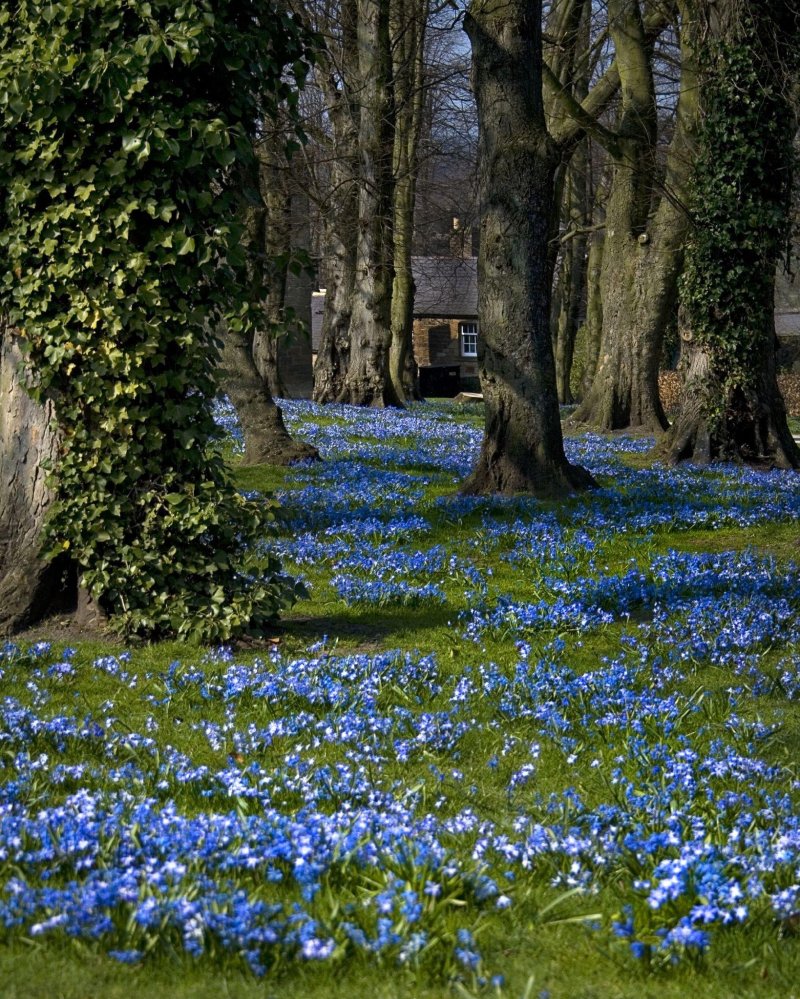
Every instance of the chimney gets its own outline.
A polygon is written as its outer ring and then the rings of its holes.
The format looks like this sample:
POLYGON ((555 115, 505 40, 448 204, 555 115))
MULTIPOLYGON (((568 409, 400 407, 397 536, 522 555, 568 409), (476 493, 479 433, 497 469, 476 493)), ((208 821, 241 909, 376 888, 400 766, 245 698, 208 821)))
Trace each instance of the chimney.
POLYGON ((451 256, 462 259, 467 259, 472 257, 472 235, 471 231, 464 230, 461 225, 461 221, 459 217, 453 217, 452 224, 452 230, 450 236, 450 250, 451 256))

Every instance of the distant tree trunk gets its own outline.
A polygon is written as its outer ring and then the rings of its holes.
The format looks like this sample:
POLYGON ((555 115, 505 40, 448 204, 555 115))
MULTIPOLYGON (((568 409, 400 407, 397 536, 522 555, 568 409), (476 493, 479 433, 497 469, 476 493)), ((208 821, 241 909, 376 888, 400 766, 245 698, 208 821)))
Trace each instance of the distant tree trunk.
POLYGON ((471 0, 464 25, 472 43, 474 82, 479 118, 479 194, 482 210, 479 258, 480 373, 486 413, 484 438, 477 466, 463 487, 467 493, 528 492, 544 496, 558 496, 593 484, 587 471, 569 464, 564 456, 549 324, 551 291, 548 279, 548 244, 553 210, 553 183, 557 154, 546 128, 542 101, 541 0, 471 0))
POLYGON ((281 311, 285 289, 285 268, 282 261, 274 259, 282 252, 275 235, 268 239, 267 210, 265 204, 256 202, 263 189, 258 170, 241 178, 244 223, 252 297, 263 304, 266 290, 267 301, 263 310, 264 323, 253 334, 227 328, 219 330, 222 346, 219 373, 220 388, 228 395, 241 424, 245 442, 244 463, 251 464, 266 463, 284 465, 306 458, 319 458, 318 452, 311 446, 292 439, 284 425, 280 408, 274 402, 273 392, 281 391, 277 360, 277 343, 270 319, 273 309, 281 311))
POLYGON ((585 395, 590 389, 596 372, 602 334, 603 313, 601 279, 604 244, 604 232, 598 231, 593 233, 589 243, 588 256, 586 268, 586 359, 582 385, 582 394, 585 395))
POLYGON ((401 402, 421 398, 412 346, 414 285, 411 266, 417 174, 419 166, 419 149, 424 107, 424 58, 425 32, 430 0, 393 0, 391 7, 393 48, 395 123, 393 172, 395 177, 393 224, 394 250, 394 276, 391 305, 391 344, 389 362, 389 373, 394 393, 401 402))
POLYGON ((800 12, 790 0, 770 0, 757 4, 743 4, 737 0, 723 0, 712 7, 697 3, 692 4, 707 33, 701 91, 703 118, 695 176, 695 223, 687 249, 687 262, 682 291, 682 363, 685 375, 676 419, 655 453, 670 462, 732 460, 785 468, 800 468, 800 451, 792 439, 775 374, 774 295, 775 265, 786 243, 793 162, 792 142, 798 124, 789 99, 789 79, 797 69, 800 40, 800 12))
POLYGON ((564 245, 558 283, 559 293, 559 307, 554 312, 554 343, 558 399, 561 404, 572 404, 571 377, 576 335, 579 327, 586 292, 587 238, 586 228, 589 215, 587 181, 588 160, 587 151, 587 140, 583 140, 572 156, 567 177, 565 203, 567 210, 568 239, 564 245), (575 235, 569 237, 569 227, 577 230, 575 235))
POLYGON ((222 350, 219 376, 222 389, 228 396, 239 418, 244 438, 244 465, 263 464, 288 465, 301 460, 319 458, 318 451, 311 445, 293 439, 286 429, 280 408, 275 403, 253 360, 251 345, 247 336, 241 332, 228 329, 222 332, 222 350))
POLYGON ((278 130, 263 139, 256 147, 258 162, 258 193, 262 201, 261 206, 249 213, 251 225, 248 235, 254 258, 254 265, 262 268, 265 288, 264 307, 264 323, 254 334, 252 351, 254 364, 273 398, 285 396, 285 392, 278 361, 278 336, 283 333, 288 266, 291 246, 289 167, 283 149, 284 135, 278 130))
MULTIPOLYGON (((546 24, 546 43, 544 47, 544 59, 557 89, 558 97, 552 88, 544 87, 544 106, 546 123, 554 128, 564 124, 565 116, 561 101, 566 94, 578 105, 588 97, 591 3, 587 0, 554 0, 548 13, 546 24)), ((570 225, 572 164, 576 154, 580 157, 586 150, 577 130, 559 144, 560 157, 554 175, 554 202, 558 210, 554 213, 548 252, 548 266, 554 291, 552 331, 558 366, 558 318, 563 303, 568 308, 569 296, 566 285, 561 280, 564 275, 564 256, 574 259, 571 246, 562 248, 559 242, 561 221, 570 225), (562 266, 556 281, 556 273, 560 252, 562 256, 562 266)), ((559 400, 564 402, 559 386, 559 400)))
POLYGON ((273 398, 290 397, 308 393, 311 371, 309 335, 311 297, 314 286, 307 259, 310 246, 310 215, 307 189, 310 179, 300 155, 287 155, 287 145, 292 135, 291 127, 280 122, 265 122, 267 131, 256 146, 259 207, 250 208, 248 219, 251 225, 249 236, 253 266, 260 268, 263 278, 263 323, 255 332, 253 339, 253 359, 273 398))
POLYGON ((40 539, 45 518, 53 500, 44 465, 57 465, 58 443, 52 403, 36 404, 25 390, 24 360, 19 341, 14 332, 0 321, 0 634, 5 635, 33 623, 50 609, 58 593, 62 567, 58 563, 40 558, 40 539))
POLYGON ((655 254, 648 228, 654 186, 657 121, 651 57, 638 0, 608 0, 609 23, 620 74, 622 100, 616 139, 608 148, 613 161, 613 174, 606 214, 606 230, 602 272, 603 330, 597 367, 591 389, 572 418, 572 424, 586 424, 605 431, 638 426, 652 431, 667 427, 658 392, 658 368, 661 344, 658 334, 659 323, 666 324, 668 316, 655 315, 668 307, 669 290, 650 279, 655 254))
POLYGON ((392 92, 392 60, 390 42, 389 4, 375 0, 358 0, 358 44, 360 115, 358 140, 359 162, 359 201, 355 283, 350 320, 349 362, 339 401, 365 406, 402 405, 389 376, 389 356, 391 341, 391 300, 393 275, 392 231, 393 179, 392 166, 394 119, 392 92))
POLYGON ((357 73, 358 61, 356 0, 343 0, 340 6, 341 45, 337 63, 328 64, 323 52, 317 66, 317 80, 326 97, 331 125, 330 170, 330 197, 323 211, 323 276, 326 292, 320 343, 314 370, 314 401, 321 403, 346 401, 345 377, 349 366, 350 348, 350 321, 355 284, 358 231, 358 143, 359 117, 357 73))

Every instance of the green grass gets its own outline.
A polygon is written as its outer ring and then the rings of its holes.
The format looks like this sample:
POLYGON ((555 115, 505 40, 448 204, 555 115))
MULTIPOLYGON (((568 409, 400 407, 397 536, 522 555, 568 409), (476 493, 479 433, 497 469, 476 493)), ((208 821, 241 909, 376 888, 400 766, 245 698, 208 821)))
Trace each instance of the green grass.
MULTIPOLYGON (((649 970, 579 922, 596 908, 613 909, 616 889, 613 880, 600 898, 571 896, 544 886, 530 887, 509 918, 486 918, 479 941, 488 966, 506 976, 503 989, 437 976, 435 968, 407 969, 357 958, 333 967, 293 963, 260 980, 218 959, 194 961, 169 948, 139 967, 120 966, 89 944, 66 940, 21 939, 11 934, 0 945, 0 999, 112 999, 132 995, 170 999, 217 997, 314 999, 425 999, 495 995, 511 999, 680 999, 688 994, 709 999, 789 999, 800 994, 800 934, 771 922, 722 932, 709 954, 671 969, 649 970)), ((331 566, 322 563, 301 569, 311 585, 311 595, 286 613, 272 640, 287 656, 300 656, 309 645, 326 639, 331 649, 369 653, 397 648, 437 654, 442 672, 459 677, 467 666, 492 661, 509 671, 518 658, 512 637, 488 634, 479 644, 462 641, 455 624, 458 613, 468 609, 464 581, 456 576, 444 585, 448 602, 441 606, 346 607, 330 586, 331 566)), ((78 678, 63 689, 51 707, 66 709, 78 702, 95 714, 109 700, 120 727, 141 732, 151 709, 147 696, 163 694, 158 678, 176 658, 187 666, 199 662, 204 650, 180 644, 145 645, 134 648, 134 666, 139 677, 151 676, 132 692, 114 678, 93 673, 90 687, 83 680, 96 656, 119 654, 117 643, 77 642, 78 678)), ((703 552, 737 551, 754 548, 786 562, 797 557, 797 525, 766 522, 755 527, 620 535, 602 540, 594 556, 610 575, 668 549, 703 552)), ((481 517, 472 513, 459 519, 440 517, 424 540, 491 572, 491 592, 529 600, 544 572, 536 560, 516 567, 504 562, 505 542, 484 543, 477 531, 481 517)), ((263 722, 270 706, 254 702, 237 706, 201 701, 189 686, 171 701, 157 737, 203 765, 223 767, 231 748, 213 751, 191 726, 201 718, 223 723, 231 710, 239 710, 238 722, 263 722)), ((502 784, 517 759, 504 760, 500 773, 487 772, 486 758, 498 749, 504 734, 486 713, 463 743, 459 765, 475 783, 481 814, 501 818, 508 807, 502 784)), ((800 706, 777 697, 748 701, 747 715, 780 725, 765 753, 796 772, 800 751, 800 706)), ((629 625, 623 622, 581 634, 565 634, 570 665, 578 672, 595 670, 603 658, 617 655, 629 625)), ((545 748, 537 775, 537 789, 544 793, 573 783, 589 800, 603 796, 605 773, 567 767, 562 756, 545 748)), ((732 680, 726 672, 703 666, 685 683, 684 695, 704 691, 712 724, 732 680)), ((285 469, 237 467, 234 475, 242 489, 270 492, 296 487, 299 473, 285 469)), ((425 488, 425 505, 453 491, 452 477, 432 473, 432 466, 424 463, 405 472, 431 478, 425 488)), ((424 767, 395 764, 387 770, 387 780, 427 780, 424 767)), ((206 800, 176 786, 168 792, 188 811, 207 807, 206 800)), ((409 691, 391 688, 380 694, 388 704, 405 704, 409 691)), ((480 418, 470 406, 455 416, 476 426, 480 418)), ((248 662, 265 650, 242 648, 239 657, 248 662)), ((518 736, 533 738, 524 721, 514 723, 518 736)), ((496 518, 510 522, 514 516, 498 503, 496 518)), ((3 693, 24 697, 24 684, 3 693)), ((546 638, 532 638, 532 645, 544 646, 546 638)))

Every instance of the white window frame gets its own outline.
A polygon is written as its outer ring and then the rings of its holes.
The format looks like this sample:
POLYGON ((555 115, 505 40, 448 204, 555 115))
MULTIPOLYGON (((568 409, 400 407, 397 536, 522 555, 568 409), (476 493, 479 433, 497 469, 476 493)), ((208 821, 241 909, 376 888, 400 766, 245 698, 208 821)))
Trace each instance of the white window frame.
POLYGON ((467 358, 477 358, 478 354, 477 344, 478 332, 478 326, 477 322, 459 322, 459 339, 461 356, 467 358), (467 349, 467 338, 474 343, 474 349, 470 350, 467 349))

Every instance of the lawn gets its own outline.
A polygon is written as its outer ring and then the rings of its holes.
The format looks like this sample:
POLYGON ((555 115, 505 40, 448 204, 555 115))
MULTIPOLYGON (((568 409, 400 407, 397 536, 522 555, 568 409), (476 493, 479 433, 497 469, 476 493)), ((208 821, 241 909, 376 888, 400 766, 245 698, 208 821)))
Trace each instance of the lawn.
POLYGON ((649 439, 582 436, 567 440, 568 455, 591 468, 601 488, 561 503, 457 495, 480 442, 480 411, 441 402, 390 413, 286 403, 291 429, 318 447, 325 461, 292 469, 237 469, 242 489, 275 493, 281 503, 269 545, 309 589, 268 642, 237 649, 29 641, 0 651, 0 997, 183 996, 573 999, 800 995, 800 568, 797 564, 800 476, 732 468, 670 470, 648 464, 649 439))

